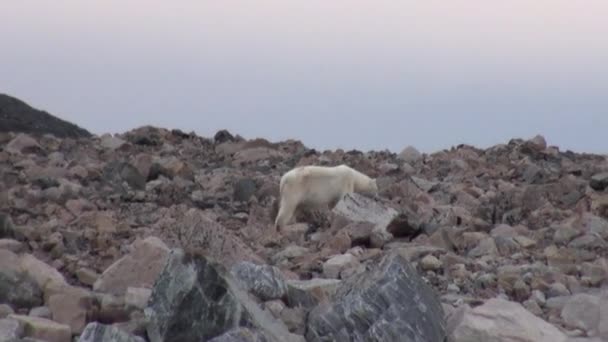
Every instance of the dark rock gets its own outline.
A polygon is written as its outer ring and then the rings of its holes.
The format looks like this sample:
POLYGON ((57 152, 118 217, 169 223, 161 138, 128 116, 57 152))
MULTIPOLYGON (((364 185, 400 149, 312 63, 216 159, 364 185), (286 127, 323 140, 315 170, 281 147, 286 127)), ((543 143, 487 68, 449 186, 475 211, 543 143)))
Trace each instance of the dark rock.
POLYGON ((0 94, 0 132, 20 132, 40 135, 47 134, 52 134, 58 137, 70 137, 74 138, 83 137, 90 137, 91 133, 73 124, 58 118, 44 111, 33 108, 24 102, 18 99, 5 94, 0 94))
POLYGON ((15 238, 17 233, 14 226, 10 216, 9 215, 4 213, 0 213, 0 238, 15 238))
POLYGON ((146 182, 146 178, 141 174, 137 168, 128 163, 123 163, 120 169, 119 173, 121 178, 126 181, 129 186, 134 189, 141 190, 145 189, 146 182))
POLYGON ((220 130, 214 135, 214 139, 215 143, 219 144, 222 143, 229 141, 234 141, 235 139, 233 135, 226 130, 220 130))
POLYGON ((266 342, 270 341, 262 332, 252 329, 248 328, 238 327, 231 330, 221 335, 216 337, 209 340, 209 342, 266 342))
POLYGON ((87 325, 84 329, 77 342, 137 342, 141 341, 141 339, 133 335, 127 333, 118 328, 111 325, 107 325, 96 322, 92 322, 87 325))
POLYGON ((255 194, 257 190, 257 186, 254 180, 248 178, 244 178, 246 179, 241 179, 236 182, 233 187, 233 199, 236 201, 240 201, 244 202, 249 200, 251 196, 255 194))
POLYGON ((243 289, 250 292, 262 300, 266 301, 283 298, 287 291, 287 287, 281 271, 277 267, 266 265, 257 265, 247 261, 236 263, 231 269, 231 273, 243 289))
POLYGON ((26 308, 28 309, 43 305, 42 296, 42 292, 35 280, 25 273, 19 273, 9 270, 0 271, 0 303, 6 303, 18 308, 26 308))
POLYGON ((608 187, 608 172, 604 172, 602 173, 596 174, 592 176, 589 184, 591 188, 597 191, 602 191, 608 187))
POLYGON ((395 237, 406 237, 410 239, 410 240, 414 238, 422 232, 421 224, 417 220, 412 213, 404 214, 406 213, 401 213, 392 220, 385 229, 395 237))
POLYGON ((290 341, 290 334, 285 326, 260 309, 237 284, 223 266, 200 255, 185 253, 179 248, 171 252, 163 270, 156 280, 147 308, 144 310, 147 321, 147 335, 151 342, 170 341, 204 341, 221 335, 234 328, 243 327, 261 329, 270 341, 290 341))
POLYGON ((126 140, 130 142, 135 145, 150 146, 161 146, 163 143, 163 138, 161 134, 161 129, 148 125, 146 126, 139 127, 126 133, 125 136, 126 140))
POLYGON ((306 337, 308 341, 429 341, 446 341, 446 325, 443 309, 435 293, 430 286, 426 284, 404 258, 397 253, 393 252, 388 254, 373 268, 364 273, 349 278, 336 292, 332 302, 320 305, 311 311, 308 318, 306 337))

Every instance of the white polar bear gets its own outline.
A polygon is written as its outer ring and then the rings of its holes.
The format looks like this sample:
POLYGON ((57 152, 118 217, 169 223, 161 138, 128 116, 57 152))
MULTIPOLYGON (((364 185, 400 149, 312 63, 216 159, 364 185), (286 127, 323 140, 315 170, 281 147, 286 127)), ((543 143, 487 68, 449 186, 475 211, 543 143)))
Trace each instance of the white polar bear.
POLYGON ((280 205, 274 227, 278 231, 289 222, 298 207, 319 208, 328 206, 331 210, 346 194, 356 192, 377 197, 378 189, 376 180, 346 165, 342 164, 334 167, 314 166, 303 166, 292 169, 281 177, 280 184, 280 205))

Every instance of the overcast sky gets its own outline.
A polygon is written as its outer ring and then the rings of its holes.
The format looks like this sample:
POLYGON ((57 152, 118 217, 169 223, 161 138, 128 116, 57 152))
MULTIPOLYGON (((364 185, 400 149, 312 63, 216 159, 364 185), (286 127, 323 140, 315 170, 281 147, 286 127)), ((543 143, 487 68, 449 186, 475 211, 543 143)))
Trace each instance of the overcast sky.
POLYGON ((162 0, 3 0, 0 12, 0 92, 7 93, 98 134, 122 132, 146 124, 185 130, 209 137, 222 127, 248 138, 263 137, 274 141, 290 138, 301 139, 308 147, 398 151, 410 144, 427 153, 463 143, 486 147, 517 137, 527 138, 539 133, 563 150, 608 153, 608 1, 604 0, 394 0, 310 0, 304 1, 162 0))

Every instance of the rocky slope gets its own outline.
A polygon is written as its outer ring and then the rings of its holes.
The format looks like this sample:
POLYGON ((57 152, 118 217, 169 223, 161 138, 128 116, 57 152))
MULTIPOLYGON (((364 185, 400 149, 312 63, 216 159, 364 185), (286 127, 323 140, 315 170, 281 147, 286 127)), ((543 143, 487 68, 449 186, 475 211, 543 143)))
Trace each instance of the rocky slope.
POLYGON ((269 142, 263 139, 246 140, 222 130, 211 139, 175 130, 143 127, 122 134, 79 138, 0 133, 0 304, 0 340, 91 341, 490 341, 608 341, 608 160, 606 156, 562 152, 539 136, 526 141, 517 139, 484 150, 464 145, 427 155, 408 147, 402 152, 314 151, 297 141, 269 142), (378 179, 381 197, 378 201, 358 195, 348 197, 330 212, 304 212, 280 236, 272 228, 280 175, 298 164, 334 165, 344 163, 378 179))
POLYGON ((0 93, 0 132, 20 132, 38 135, 50 133, 58 137, 70 137, 74 138, 83 137, 90 137, 91 135, 88 131, 71 123, 56 117, 44 111, 33 108, 26 103, 18 99, 8 95, 0 93))

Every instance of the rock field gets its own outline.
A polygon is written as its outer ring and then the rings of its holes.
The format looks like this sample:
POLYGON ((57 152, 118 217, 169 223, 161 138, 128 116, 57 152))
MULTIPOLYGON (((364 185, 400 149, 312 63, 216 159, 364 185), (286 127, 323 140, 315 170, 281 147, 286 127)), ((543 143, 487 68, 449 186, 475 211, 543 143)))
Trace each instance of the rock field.
POLYGON ((294 140, 271 143, 263 139, 246 140, 223 130, 210 139, 185 132, 145 126, 117 135, 66 137, 18 132, 0 132, 0 341, 223 341, 310 341, 591 342, 608 341, 608 156, 561 151, 539 135, 528 140, 516 139, 485 149, 463 145, 426 155, 409 146, 401 152, 315 151, 294 140), (297 165, 337 165, 343 163, 378 179, 379 200, 355 194, 348 196, 331 211, 298 212, 298 220, 279 234, 273 228, 280 175, 297 165))

